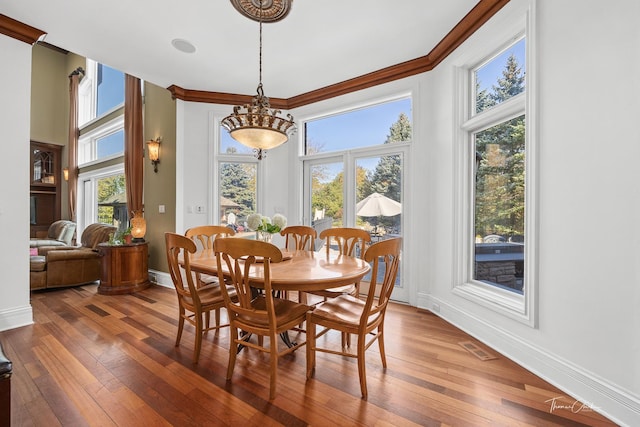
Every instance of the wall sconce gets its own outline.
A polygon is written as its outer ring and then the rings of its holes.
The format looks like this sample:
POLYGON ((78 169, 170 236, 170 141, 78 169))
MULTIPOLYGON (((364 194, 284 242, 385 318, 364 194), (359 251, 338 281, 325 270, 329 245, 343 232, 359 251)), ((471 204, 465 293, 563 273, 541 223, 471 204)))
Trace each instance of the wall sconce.
POLYGON ((65 181, 68 181, 69 177, 69 169, 67 168, 63 168, 63 177, 65 181))
POLYGON ((133 242, 144 242, 144 238, 143 238, 146 233, 146 221, 142 215, 142 213, 138 211, 135 211, 133 217, 130 221, 131 229, 131 235, 134 237, 133 242))
POLYGON ((154 140, 150 140, 147 142, 149 158, 154 167, 154 172, 157 174, 158 170, 157 166, 160 161, 159 158, 159 149, 161 141, 161 137, 158 137, 154 140))

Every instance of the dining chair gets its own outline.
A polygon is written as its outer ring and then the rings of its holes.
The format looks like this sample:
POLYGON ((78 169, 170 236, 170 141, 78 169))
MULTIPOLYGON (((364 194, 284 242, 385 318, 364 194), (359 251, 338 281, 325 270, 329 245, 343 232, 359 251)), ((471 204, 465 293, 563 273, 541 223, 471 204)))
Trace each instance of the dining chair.
POLYGON ((364 260, 372 264, 371 283, 365 301, 350 295, 342 295, 317 305, 314 310, 307 313, 307 378, 312 378, 316 363, 316 352, 322 352, 357 358, 358 370, 362 398, 367 399, 365 352, 377 339, 383 368, 387 367, 384 345, 384 321, 387 306, 394 288, 398 270, 402 238, 392 238, 372 244, 364 253, 364 260), (336 330, 344 333, 357 335, 357 349, 355 354, 344 347, 340 350, 331 349, 329 345, 325 347, 317 347, 317 339, 331 330, 336 330), (323 327, 320 333, 316 333, 316 325, 323 327), (381 283, 378 283, 378 276, 382 276, 381 283))
MULTIPOLYGON (((191 239, 196 243, 197 249, 202 250, 206 249, 213 250, 213 245, 216 238, 221 237, 227 237, 234 236, 235 232, 232 228, 222 225, 203 225, 190 228, 185 231, 185 236, 191 239)), ((218 277, 197 272, 195 272, 197 287, 218 284, 218 277)), ((220 308, 214 310, 214 317, 215 325, 220 325, 220 308)), ((208 328, 210 324, 210 311, 205 314, 205 327, 208 328)))
POLYGON ((210 330, 216 330, 229 325, 227 324, 210 327, 203 322, 203 316, 207 315, 213 310, 217 310, 225 306, 225 300, 221 289, 226 290, 225 294, 231 300, 236 299, 235 291, 224 286, 212 285, 196 286, 195 275, 190 266, 190 258, 197 250, 195 242, 187 237, 176 233, 166 232, 165 237, 166 252, 169 270, 178 299, 179 317, 178 328, 175 346, 179 346, 183 332, 185 320, 195 327, 195 346, 193 359, 194 363, 198 363, 201 348, 202 336, 210 330))
MULTIPOLYGON (((371 235, 366 231, 358 228, 339 227, 326 229, 321 232, 319 237, 325 241, 325 246, 327 254, 335 247, 341 255, 354 256, 361 258, 365 252, 367 246, 371 241, 371 235)), ((325 301, 328 298, 334 298, 340 295, 347 294, 359 297, 359 282, 353 284, 325 290, 308 292, 323 297, 325 301)))
POLYGON ((282 356, 293 352, 306 343, 306 341, 300 341, 282 350, 278 349, 279 335, 287 332, 303 322, 310 306, 274 296, 270 276, 271 263, 281 262, 283 257, 280 249, 270 243, 248 239, 220 238, 215 241, 215 250, 218 274, 221 282, 226 278, 236 292, 237 300, 233 301, 232 294, 223 287, 223 296, 229 317, 231 330, 229 350, 229 359, 226 379, 231 380, 234 369, 239 346, 255 349, 269 354, 270 362, 270 375, 269 400, 275 398, 278 360, 282 356), (262 292, 256 292, 251 286, 250 273, 254 269, 262 270, 264 285, 262 292), (257 344, 249 340, 253 334, 258 336, 257 344), (268 347, 264 345, 264 336, 270 338, 268 347))
MULTIPOLYGON (((289 251, 302 250, 311 251, 315 251, 315 241, 317 237, 317 232, 313 227, 302 225, 295 225, 293 226, 288 226, 281 230, 280 234, 285 237, 285 249, 289 251)), ((299 291, 298 294, 298 302, 307 303, 306 293, 299 291)), ((287 297, 286 292, 282 296, 287 297)))
POLYGON ((315 240, 317 237, 317 232, 313 227, 302 225, 296 225, 294 226, 288 226, 281 230, 280 234, 285 237, 285 249, 290 251, 299 250, 315 251, 315 240))

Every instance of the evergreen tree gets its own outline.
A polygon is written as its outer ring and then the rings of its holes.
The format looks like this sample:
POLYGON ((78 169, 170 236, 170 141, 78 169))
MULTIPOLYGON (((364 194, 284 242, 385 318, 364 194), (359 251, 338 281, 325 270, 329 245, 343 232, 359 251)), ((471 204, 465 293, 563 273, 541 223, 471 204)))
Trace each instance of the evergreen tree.
MULTIPOLYGON (((497 234, 508 236, 524 233, 524 197, 525 125, 525 116, 520 116, 497 125, 476 134, 475 139, 476 150, 482 157, 477 173, 475 223, 477 235, 497 234)), ((507 60, 502 75, 492 87, 492 92, 488 95, 492 103, 499 103, 524 91, 525 77, 513 54, 507 60)))
POLYGON ((502 78, 498 78, 497 85, 492 85, 493 91, 490 96, 496 103, 502 102, 524 91, 525 87, 525 76, 514 54, 511 54, 508 58, 505 67, 502 72, 502 78))
POLYGON ((241 206, 237 214, 240 218, 256 210, 255 209, 255 172, 252 167, 239 163, 222 163, 220 171, 220 177, 221 181, 220 186, 222 190, 222 196, 228 198, 241 206))

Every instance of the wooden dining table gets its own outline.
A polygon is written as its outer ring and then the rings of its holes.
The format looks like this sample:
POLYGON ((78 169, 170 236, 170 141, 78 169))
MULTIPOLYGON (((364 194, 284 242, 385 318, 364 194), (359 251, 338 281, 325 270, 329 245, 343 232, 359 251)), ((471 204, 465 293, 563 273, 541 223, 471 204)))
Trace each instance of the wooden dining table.
MULTIPOLYGON (((318 252, 310 251, 295 251, 289 252, 282 249, 284 261, 276 263, 272 262, 270 268, 272 289, 278 291, 312 291, 323 290, 351 284, 358 282, 370 271, 370 265, 359 258, 342 255, 332 251, 328 254, 323 250, 318 252)), ((193 271, 211 275, 217 275, 217 264, 214 250, 209 249, 203 249, 190 256, 190 266, 193 271)), ((260 263, 256 263, 251 268, 249 273, 254 287, 263 287, 264 281, 264 271, 260 263)))

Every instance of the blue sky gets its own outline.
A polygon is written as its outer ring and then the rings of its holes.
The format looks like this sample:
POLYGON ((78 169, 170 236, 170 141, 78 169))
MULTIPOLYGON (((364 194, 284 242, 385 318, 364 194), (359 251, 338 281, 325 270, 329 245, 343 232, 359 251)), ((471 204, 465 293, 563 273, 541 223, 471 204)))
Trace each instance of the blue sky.
POLYGON ((486 88, 489 93, 491 91, 492 85, 496 84, 497 78, 502 76, 502 71, 504 68, 508 58, 512 54, 514 54, 520 67, 524 70, 526 70, 525 53, 525 39, 522 39, 491 60, 486 64, 476 71, 476 77, 479 81, 481 90, 486 88))
POLYGON ((394 101, 315 120, 306 123, 306 137, 311 144, 320 146, 322 152, 343 150, 347 148, 355 148, 383 144, 389 134, 390 127, 398 120, 400 113, 405 113, 412 122, 411 105, 410 97, 394 101))

